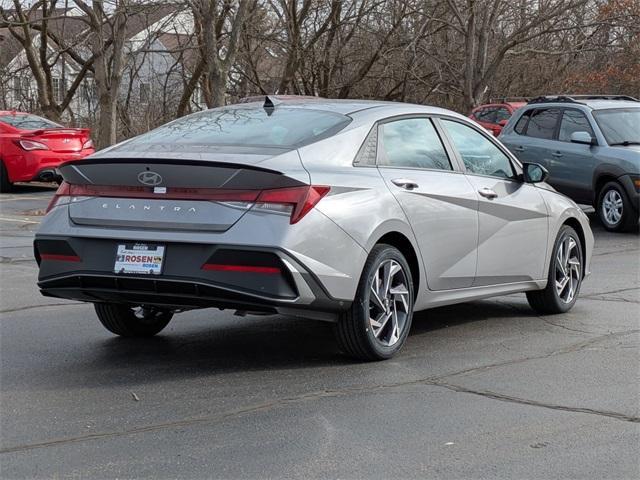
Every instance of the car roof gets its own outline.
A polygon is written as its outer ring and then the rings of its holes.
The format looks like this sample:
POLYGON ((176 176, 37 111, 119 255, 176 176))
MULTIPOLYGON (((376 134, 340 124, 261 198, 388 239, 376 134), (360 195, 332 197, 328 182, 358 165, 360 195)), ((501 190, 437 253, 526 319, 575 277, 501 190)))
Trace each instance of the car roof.
MULTIPOLYGON (((297 97, 293 96, 285 97, 269 97, 274 99, 275 108, 279 107, 309 109, 333 112, 345 115, 350 115, 364 110, 368 110, 376 108, 382 108, 389 111, 394 110, 399 111, 391 114, 401 114, 403 110, 408 110, 407 113, 412 113, 417 110, 427 113, 445 113, 452 114, 455 113, 438 107, 400 102, 373 100, 345 99, 328 99, 317 97, 297 97)), ((257 107, 262 108, 264 105, 264 101, 247 101, 231 105, 224 108, 236 108, 257 107)))
POLYGON ((580 102, 583 103, 589 107, 594 110, 608 109, 619 108, 640 108, 640 102, 620 100, 584 100, 580 102))
POLYGON ((640 108, 640 102, 617 100, 588 100, 580 100, 573 102, 556 102, 552 101, 544 102, 539 102, 532 104, 526 104, 530 109, 537 108, 562 107, 563 108, 574 108, 596 110, 627 108, 640 108))
POLYGON ((587 108, 593 110, 640 107, 640 101, 633 97, 625 95, 607 95, 597 94, 593 95, 580 94, 576 95, 557 95, 549 96, 545 95, 534 98, 527 103, 527 107, 536 107, 540 106, 549 107, 564 107, 587 108))

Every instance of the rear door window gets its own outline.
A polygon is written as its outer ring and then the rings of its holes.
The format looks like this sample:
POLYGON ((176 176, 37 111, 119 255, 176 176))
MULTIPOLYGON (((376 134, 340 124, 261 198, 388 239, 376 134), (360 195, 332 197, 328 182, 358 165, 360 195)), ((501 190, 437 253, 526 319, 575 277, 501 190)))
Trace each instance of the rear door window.
POLYGON ((571 141, 571 135, 576 132, 587 132, 594 138, 594 134, 589 122, 583 112, 575 109, 568 109, 563 112, 558 138, 560 141, 569 142, 571 141))
POLYGON ((550 108, 548 109, 536 109, 532 114, 528 123, 526 134, 528 136, 544 139, 553 139, 560 114, 560 110, 556 108, 550 108))
POLYGON ((447 170, 453 170, 444 147, 434 126, 428 118, 410 118, 382 124, 382 144, 383 150, 380 156, 379 165, 384 166, 447 170))

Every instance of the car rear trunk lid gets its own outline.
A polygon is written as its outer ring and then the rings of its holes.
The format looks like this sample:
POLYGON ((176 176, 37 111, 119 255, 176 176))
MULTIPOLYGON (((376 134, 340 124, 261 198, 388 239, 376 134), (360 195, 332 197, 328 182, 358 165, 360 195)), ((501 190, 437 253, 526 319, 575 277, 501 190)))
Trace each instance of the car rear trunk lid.
POLYGON ((23 135, 23 138, 40 142, 46 145, 51 151, 61 153, 72 153, 81 151, 84 145, 90 138, 88 129, 52 128, 54 129, 44 129, 32 131, 27 135, 23 135))
POLYGON ((77 225, 120 227, 148 229, 205 231, 220 232, 228 230, 248 211, 263 190, 302 186, 308 184, 308 174, 302 167, 296 151, 283 154, 286 159, 279 158, 274 164, 293 165, 287 173, 267 167, 268 161, 255 166, 255 157, 248 158, 244 155, 237 155, 224 161, 200 160, 132 158, 90 158, 86 160, 64 164, 59 170, 66 181, 71 184, 71 196, 78 199, 71 202, 69 208, 70 219, 77 225))

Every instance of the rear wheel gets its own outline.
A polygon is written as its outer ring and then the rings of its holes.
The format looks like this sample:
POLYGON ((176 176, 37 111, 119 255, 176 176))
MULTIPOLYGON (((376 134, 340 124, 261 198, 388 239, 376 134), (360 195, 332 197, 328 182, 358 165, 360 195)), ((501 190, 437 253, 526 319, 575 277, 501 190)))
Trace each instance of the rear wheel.
POLYGON ((8 173, 5 166, 4 162, 0 161, 0 193, 9 193, 12 189, 12 184, 9 179, 8 173))
POLYGON ((341 349, 350 356, 364 360, 381 360, 391 358, 401 349, 408 335, 411 324, 413 311, 413 288, 411 272, 406 260, 400 251, 390 245, 377 245, 372 250, 366 262, 352 307, 340 317, 335 329, 337 340, 341 349))
POLYGON ((543 290, 527 292, 527 299, 531 307, 536 311, 543 314, 554 314, 566 312, 572 308, 577 299, 583 277, 583 263, 582 246, 579 237, 574 229, 566 225, 561 228, 557 237, 549 269, 547 286, 543 290))
POLYGON ((157 309, 143 306, 137 307, 130 307, 126 305, 105 303, 95 303, 95 310, 100 321, 105 328, 114 334, 126 337, 146 337, 155 335, 164 329, 172 318, 173 314, 171 311, 157 309))
POLYGON ((624 190, 621 185, 613 181, 604 185, 598 196, 597 209, 598 215, 604 227, 610 231, 626 231, 630 230, 638 224, 638 212, 635 211, 624 190))

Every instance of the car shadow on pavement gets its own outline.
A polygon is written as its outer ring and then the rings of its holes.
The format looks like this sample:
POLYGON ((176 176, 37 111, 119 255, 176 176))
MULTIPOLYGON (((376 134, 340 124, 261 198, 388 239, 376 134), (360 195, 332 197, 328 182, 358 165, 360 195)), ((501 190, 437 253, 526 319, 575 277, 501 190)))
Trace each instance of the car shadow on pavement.
POLYGON ((54 192, 59 186, 55 183, 49 183, 38 182, 34 183, 19 183, 13 184, 10 194, 29 194, 45 192, 54 192))
MULTIPOLYGON (((171 328, 156 337, 145 339, 132 339, 112 337, 92 343, 82 355, 66 355, 65 372, 74 371, 73 363, 78 363, 77 374, 65 374, 62 383, 103 386, 162 382, 185 377, 205 377, 245 372, 308 369, 323 367, 354 367, 364 371, 386 365, 356 361, 342 355, 336 347, 331 324, 276 316, 265 317, 239 317, 235 324, 227 318, 221 322, 212 321, 204 328, 202 323, 171 328)), ((528 315, 514 306, 492 302, 475 302, 473 303, 439 308, 419 313, 415 317, 409 339, 414 349, 422 343, 426 351, 432 347, 427 333, 490 319, 494 322, 504 322, 504 328, 508 328, 512 318, 528 315)), ((464 331, 450 329, 444 335, 465 335, 464 331)), ((393 362, 402 362, 402 351, 393 362)), ((179 316, 174 322, 180 322, 179 316)))

